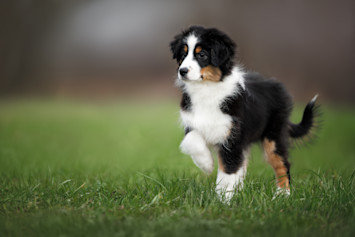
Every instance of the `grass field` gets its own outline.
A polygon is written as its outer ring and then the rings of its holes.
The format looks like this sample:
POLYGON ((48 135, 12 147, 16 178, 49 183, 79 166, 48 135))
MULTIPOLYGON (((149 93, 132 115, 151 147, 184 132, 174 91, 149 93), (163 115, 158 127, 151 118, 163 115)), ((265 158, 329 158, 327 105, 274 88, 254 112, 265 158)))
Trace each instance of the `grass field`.
MULTIPOLYGON (((214 190, 216 171, 210 176, 205 175, 193 165, 191 159, 179 153, 178 146, 183 136, 183 131, 178 125, 178 103, 148 103, 144 105, 136 103, 89 104, 57 101, 0 102, 0 236, 213 236, 311 236, 355 236, 355 110, 323 107, 323 128, 314 144, 293 149, 291 153, 292 195, 288 198, 279 198, 272 200, 275 182, 272 169, 263 161, 260 149, 257 145, 253 148, 245 188, 234 198, 229 206, 219 202, 214 190)), ((296 108, 292 121, 299 122, 302 108, 296 108)))

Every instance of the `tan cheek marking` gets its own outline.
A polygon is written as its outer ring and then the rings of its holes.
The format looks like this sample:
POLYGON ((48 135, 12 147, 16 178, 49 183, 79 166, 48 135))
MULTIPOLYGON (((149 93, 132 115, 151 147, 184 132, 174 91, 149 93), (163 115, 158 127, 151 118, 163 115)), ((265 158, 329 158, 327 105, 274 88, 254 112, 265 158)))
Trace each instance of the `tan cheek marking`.
POLYGON ((215 67, 210 65, 203 68, 202 68, 200 72, 203 80, 208 81, 212 81, 217 82, 221 80, 222 74, 221 70, 217 67, 215 67))
POLYGON ((202 51, 202 47, 201 46, 198 46, 197 48, 196 46, 195 53, 200 53, 202 51))
POLYGON ((275 142, 267 139, 265 139, 263 144, 264 150, 266 157, 267 160, 273 168, 277 179, 277 184, 280 188, 284 188, 289 189, 289 180, 287 174, 287 169, 284 164, 282 160, 282 157, 275 153, 276 147, 275 142))
POLYGON ((188 46, 186 45, 184 45, 184 52, 186 53, 188 50, 188 46))

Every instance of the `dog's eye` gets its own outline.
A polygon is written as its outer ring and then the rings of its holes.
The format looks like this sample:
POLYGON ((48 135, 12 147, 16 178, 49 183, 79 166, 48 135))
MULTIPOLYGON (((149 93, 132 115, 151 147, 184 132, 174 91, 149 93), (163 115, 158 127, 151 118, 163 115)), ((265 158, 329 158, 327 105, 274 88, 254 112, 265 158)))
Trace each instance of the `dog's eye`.
POLYGON ((197 57, 202 60, 206 60, 208 57, 206 53, 202 52, 201 51, 198 55, 197 53, 197 57))

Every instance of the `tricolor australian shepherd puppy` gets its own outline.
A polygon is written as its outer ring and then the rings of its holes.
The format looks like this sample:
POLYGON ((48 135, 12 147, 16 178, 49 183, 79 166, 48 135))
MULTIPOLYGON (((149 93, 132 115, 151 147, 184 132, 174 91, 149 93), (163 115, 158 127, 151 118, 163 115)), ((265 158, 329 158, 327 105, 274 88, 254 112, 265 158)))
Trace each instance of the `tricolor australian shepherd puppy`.
POLYGON ((214 168, 214 160, 211 154, 210 148, 216 148, 218 156, 218 171, 216 185, 216 191, 222 200, 229 202, 236 191, 242 188, 247 169, 249 149, 252 143, 257 142, 262 143, 267 162, 271 165, 274 170, 277 182, 277 193, 290 194, 290 164, 288 160, 288 151, 291 138, 301 138, 309 133, 314 124, 316 95, 306 106, 302 120, 299 124, 293 124, 288 120, 292 109, 292 99, 281 83, 274 80, 268 79, 257 73, 244 71, 234 63, 236 45, 227 35, 216 29, 193 26, 175 37, 170 45, 173 56, 179 64, 176 83, 182 89, 182 95, 180 115, 182 123, 185 129, 185 136, 180 146, 182 152, 191 156, 194 163, 206 173, 211 173, 214 168))

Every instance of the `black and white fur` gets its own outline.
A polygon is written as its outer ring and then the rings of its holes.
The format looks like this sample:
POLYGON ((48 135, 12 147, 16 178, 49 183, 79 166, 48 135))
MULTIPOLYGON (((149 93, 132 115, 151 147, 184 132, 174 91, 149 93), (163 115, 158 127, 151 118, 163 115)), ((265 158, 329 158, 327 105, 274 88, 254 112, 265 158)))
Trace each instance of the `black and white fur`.
POLYGON ((180 117, 185 130, 185 136, 180 146, 182 152, 191 156, 195 164, 205 172, 209 174, 214 170, 214 160, 211 153, 210 148, 216 148, 219 160, 219 166, 216 184, 216 191, 224 201, 229 202, 237 189, 242 189, 248 161, 248 153, 250 145, 255 142, 263 142, 266 158, 273 167, 278 181, 277 186, 279 191, 289 194, 290 174, 290 166, 288 159, 289 137, 297 138, 308 134, 313 125, 315 98, 306 107, 302 121, 298 124, 293 124, 288 120, 292 109, 292 100, 282 84, 274 80, 267 79, 257 73, 246 72, 234 64, 234 58, 236 45, 229 37, 217 29, 193 26, 174 37, 176 38, 170 44, 173 57, 179 62, 178 75, 176 83, 182 90, 180 117))

